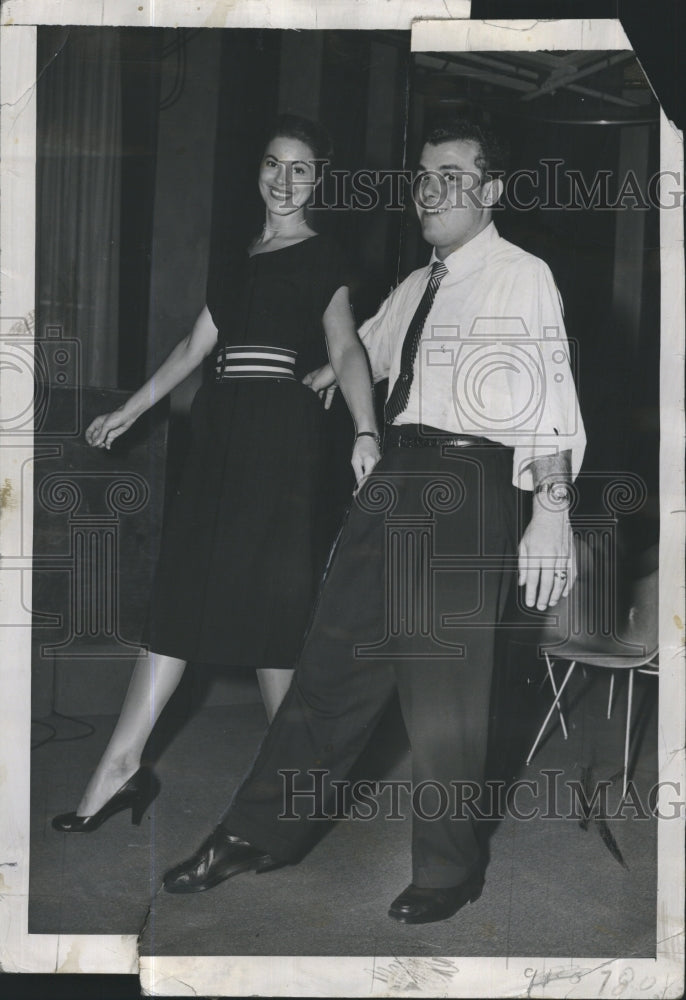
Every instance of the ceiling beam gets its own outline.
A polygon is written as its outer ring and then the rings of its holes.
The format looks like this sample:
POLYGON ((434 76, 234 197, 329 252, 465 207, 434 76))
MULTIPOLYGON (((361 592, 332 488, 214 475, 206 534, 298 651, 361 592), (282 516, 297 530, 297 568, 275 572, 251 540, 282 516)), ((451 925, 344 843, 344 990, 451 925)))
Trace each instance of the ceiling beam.
POLYGON ((632 51, 623 51, 611 56, 607 56, 591 65, 579 70, 575 70, 569 74, 569 78, 564 77, 560 78, 554 71, 550 78, 537 89, 524 96, 522 100, 529 101, 557 89, 568 87, 584 77, 592 75, 612 66, 635 58, 632 51))

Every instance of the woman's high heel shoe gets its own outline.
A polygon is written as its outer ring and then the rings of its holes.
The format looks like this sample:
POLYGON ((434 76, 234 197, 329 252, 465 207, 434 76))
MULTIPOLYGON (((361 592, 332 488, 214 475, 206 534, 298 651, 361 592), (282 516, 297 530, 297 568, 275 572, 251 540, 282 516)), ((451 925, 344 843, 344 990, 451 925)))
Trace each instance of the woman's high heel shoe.
POLYGON ((94 832, 111 816, 131 807, 131 820, 134 825, 139 826, 145 812, 160 791, 160 782, 149 768, 141 767, 97 812, 90 816, 80 816, 75 812, 60 814, 52 819, 52 828, 62 832, 94 832))

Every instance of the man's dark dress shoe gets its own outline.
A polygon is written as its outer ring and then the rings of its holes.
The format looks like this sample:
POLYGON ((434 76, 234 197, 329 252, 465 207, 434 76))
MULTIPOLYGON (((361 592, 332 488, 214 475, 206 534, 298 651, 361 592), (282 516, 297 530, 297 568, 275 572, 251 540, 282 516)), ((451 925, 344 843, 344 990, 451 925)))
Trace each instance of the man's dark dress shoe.
POLYGON ((164 889, 171 893, 189 893, 207 890, 227 879, 242 872, 252 870, 258 873, 281 867, 281 863, 274 861, 268 853, 231 834, 220 824, 190 858, 169 870, 165 875, 163 881, 164 889))
POLYGON ((411 924, 434 922, 449 918, 465 905, 478 899, 482 892, 483 880, 480 875, 475 875, 458 886, 442 888, 425 888, 416 886, 412 883, 393 901, 388 912, 390 917, 402 923, 411 924))

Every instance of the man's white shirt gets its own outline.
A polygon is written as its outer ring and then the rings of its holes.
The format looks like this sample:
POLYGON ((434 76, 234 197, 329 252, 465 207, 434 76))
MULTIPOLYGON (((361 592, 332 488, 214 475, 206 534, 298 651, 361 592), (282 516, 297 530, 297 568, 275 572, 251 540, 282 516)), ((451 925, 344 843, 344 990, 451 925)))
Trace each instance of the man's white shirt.
MULTIPOLYGON (((570 449, 573 477, 577 474, 584 454, 586 439, 570 362, 570 346, 565 332, 560 295, 546 262, 499 237, 493 221, 473 239, 444 259, 448 272, 443 278, 423 328, 414 368, 414 376, 406 409, 395 419, 394 424, 423 424, 453 433, 487 438, 513 448, 513 484, 523 489, 532 489, 531 460, 570 449)), ((375 382, 389 377, 389 394, 399 374, 402 345, 410 322, 427 285, 432 263, 437 259, 435 250, 428 265, 411 273, 386 299, 376 314, 361 326, 359 334, 368 352, 375 382)))

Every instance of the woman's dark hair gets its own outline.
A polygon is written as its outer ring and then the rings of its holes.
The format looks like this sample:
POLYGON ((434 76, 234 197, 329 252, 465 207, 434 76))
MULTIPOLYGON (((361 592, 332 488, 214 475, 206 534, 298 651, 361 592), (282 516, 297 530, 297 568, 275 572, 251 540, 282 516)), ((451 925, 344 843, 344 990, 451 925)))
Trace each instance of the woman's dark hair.
POLYGON ((265 137, 264 148, 274 139, 278 137, 296 139, 309 147, 317 160, 330 160, 333 152, 331 139, 326 129, 319 123, 298 115, 290 114, 282 114, 275 119, 265 137))
POLYGON ((464 118, 453 117, 439 120, 423 139, 426 144, 435 145, 452 141, 472 141, 478 145, 479 153, 475 161, 483 177, 494 174, 501 175, 506 171, 509 151, 506 142, 488 128, 464 118))

